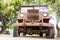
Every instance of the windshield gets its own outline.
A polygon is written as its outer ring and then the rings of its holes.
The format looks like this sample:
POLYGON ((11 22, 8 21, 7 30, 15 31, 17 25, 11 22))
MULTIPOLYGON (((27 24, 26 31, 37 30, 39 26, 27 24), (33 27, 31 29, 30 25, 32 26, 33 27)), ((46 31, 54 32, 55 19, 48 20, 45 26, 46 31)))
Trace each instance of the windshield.
POLYGON ((33 9, 33 7, 22 7, 21 10, 22 14, 23 12, 27 12, 28 9, 33 9))
POLYGON ((47 12, 47 7, 35 7, 35 9, 39 9, 39 11, 43 12, 47 12))
MULTIPOLYGON (((47 7, 43 6, 45 7, 34 7, 34 9, 37 9, 42 12, 47 12, 47 7)), ((33 9, 33 7, 22 7, 21 10, 22 14, 23 12, 27 12, 28 9, 33 9)))

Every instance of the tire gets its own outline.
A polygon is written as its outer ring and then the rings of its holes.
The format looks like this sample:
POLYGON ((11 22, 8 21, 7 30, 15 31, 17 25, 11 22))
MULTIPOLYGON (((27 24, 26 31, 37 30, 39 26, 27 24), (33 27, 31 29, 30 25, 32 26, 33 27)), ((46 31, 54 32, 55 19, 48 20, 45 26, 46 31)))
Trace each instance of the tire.
POLYGON ((49 34, 49 38, 54 38, 55 34, 54 28, 50 28, 49 34))
POLYGON ((14 27, 13 33, 13 37, 18 37, 19 36, 17 27, 14 27))

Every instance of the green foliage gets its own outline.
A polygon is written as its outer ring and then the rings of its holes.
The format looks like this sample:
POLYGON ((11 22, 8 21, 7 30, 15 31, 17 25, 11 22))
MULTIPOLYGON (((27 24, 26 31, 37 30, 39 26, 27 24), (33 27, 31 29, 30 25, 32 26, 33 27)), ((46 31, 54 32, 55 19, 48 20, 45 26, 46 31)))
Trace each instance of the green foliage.
POLYGON ((3 1, 5 0, 0 0, 0 15, 1 21, 3 21, 4 18, 5 21, 4 22, 6 26, 7 27, 6 23, 7 24, 9 24, 9 26, 8 27, 17 20, 16 19, 18 13, 17 13, 20 9, 21 4, 21 0, 7 0, 3 1), (3 16, 1 16, 1 15, 5 15, 3 16))

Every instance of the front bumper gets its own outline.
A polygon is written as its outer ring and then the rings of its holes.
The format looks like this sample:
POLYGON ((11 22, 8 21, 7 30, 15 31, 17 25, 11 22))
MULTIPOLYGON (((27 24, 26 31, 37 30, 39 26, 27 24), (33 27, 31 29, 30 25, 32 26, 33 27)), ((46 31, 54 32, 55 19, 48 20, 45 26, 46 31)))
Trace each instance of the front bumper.
POLYGON ((16 23, 12 24, 13 27, 24 26, 40 26, 49 27, 53 27, 54 25, 50 23, 16 23))

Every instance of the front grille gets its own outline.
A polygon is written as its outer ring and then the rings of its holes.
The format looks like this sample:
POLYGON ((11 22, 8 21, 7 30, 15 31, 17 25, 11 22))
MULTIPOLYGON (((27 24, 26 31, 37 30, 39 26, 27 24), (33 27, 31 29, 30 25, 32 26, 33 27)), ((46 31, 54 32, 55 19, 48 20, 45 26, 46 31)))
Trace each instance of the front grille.
POLYGON ((34 15, 30 15, 28 18, 28 20, 39 20, 39 16, 34 15))
POLYGON ((29 20, 39 20, 39 10, 28 10, 28 17, 27 15, 28 19, 29 20))

